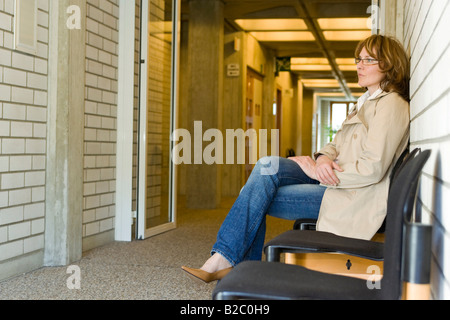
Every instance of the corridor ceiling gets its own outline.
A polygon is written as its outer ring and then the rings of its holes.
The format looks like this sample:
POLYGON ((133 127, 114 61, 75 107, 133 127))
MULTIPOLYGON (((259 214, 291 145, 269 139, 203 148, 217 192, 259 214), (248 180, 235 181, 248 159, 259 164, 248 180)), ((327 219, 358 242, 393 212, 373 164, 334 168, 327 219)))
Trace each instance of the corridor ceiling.
POLYGON ((264 46, 275 51, 276 57, 291 57, 291 71, 299 75, 306 87, 317 92, 342 92, 349 98, 353 95, 359 96, 363 90, 357 84, 356 66, 354 64, 354 51, 358 42, 371 34, 370 26, 371 0, 223 0, 227 28, 232 30, 249 32, 264 46))

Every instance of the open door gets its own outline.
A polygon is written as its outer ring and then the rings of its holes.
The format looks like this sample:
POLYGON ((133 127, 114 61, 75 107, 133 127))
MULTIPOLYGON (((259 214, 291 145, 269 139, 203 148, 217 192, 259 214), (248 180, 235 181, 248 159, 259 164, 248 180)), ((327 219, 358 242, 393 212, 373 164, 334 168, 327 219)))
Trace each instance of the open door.
MULTIPOLYGON (((258 135, 261 128, 262 115, 263 85, 263 76, 254 71, 250 68, 247 68, 246 106, 245 115, 245 130, 254 129, 258 135)), ((257 145, 251 145, 252 143, 251 139, 245 138, 245 181, 247 181, 253 169, 255 164, 250 162, 250 153, 253 148, 257 148, 257 145)), ((256 144, 259 140, 259 136, 257 140, 252 142, 256 144)))
POLYGON ((176 228, 176 190, 175 167, 171 160, 172 141, 169 136, 176 126, 178 79, 179 18, 179 0, 141 0, 141 54, 139 125, 138 176, 137 217, 136 238, 143 239, 176 228))

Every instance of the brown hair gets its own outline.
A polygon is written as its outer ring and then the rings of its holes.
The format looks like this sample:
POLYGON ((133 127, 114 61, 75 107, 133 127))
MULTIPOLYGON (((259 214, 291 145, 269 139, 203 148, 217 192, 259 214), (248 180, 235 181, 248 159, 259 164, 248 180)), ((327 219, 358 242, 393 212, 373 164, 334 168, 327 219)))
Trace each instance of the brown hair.
POLYGON ((389 92, 393 91, 398 93, 407 101, 409 101, 410 62, 409 64, 409 59, 403 47, 397 39, 391 37, 379 35, 373 35, 368 38, 360 42, 357 47, 355 53, 355 58, 358 58, 364 47, 370 55, 380 61, 379 66, 380 70, 386 75, 384 80, 380 84, 382 90, 389 92))

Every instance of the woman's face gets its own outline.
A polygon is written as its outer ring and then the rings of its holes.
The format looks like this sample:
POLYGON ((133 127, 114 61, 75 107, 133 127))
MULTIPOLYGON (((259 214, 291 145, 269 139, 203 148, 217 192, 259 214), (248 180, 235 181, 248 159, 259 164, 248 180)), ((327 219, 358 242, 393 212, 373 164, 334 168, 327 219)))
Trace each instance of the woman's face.
MULTIPOLYGON (((369 65, 365 65, 362 61, 357 64, 357 68, 358 78, 359 79, 358 84, 362 87, 368 88, 370 94, 372 95, 376 90, 380 88, 380 83, 384 78, 386 74, 382 73, 379 67, 379 64, 369 65)), ((363 48, 358 58, 364 59, 368 59, 370 58, 375 59, 375 57, 370 56, 366 49, 363 48)))

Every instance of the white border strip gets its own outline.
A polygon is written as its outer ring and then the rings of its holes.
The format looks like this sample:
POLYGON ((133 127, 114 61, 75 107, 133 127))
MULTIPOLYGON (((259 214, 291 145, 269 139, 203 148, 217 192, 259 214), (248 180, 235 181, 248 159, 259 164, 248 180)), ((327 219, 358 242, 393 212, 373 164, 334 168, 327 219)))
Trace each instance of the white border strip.
POLYGON ((133 149, 133 119, 134 87, 134 66, 135 32, 135 1, 125 0, 119 0, 119 43, 118 80, 117 132, 116 174, 116 182, 115 241, 131 241, 132 207, 132 171, 133 149))

